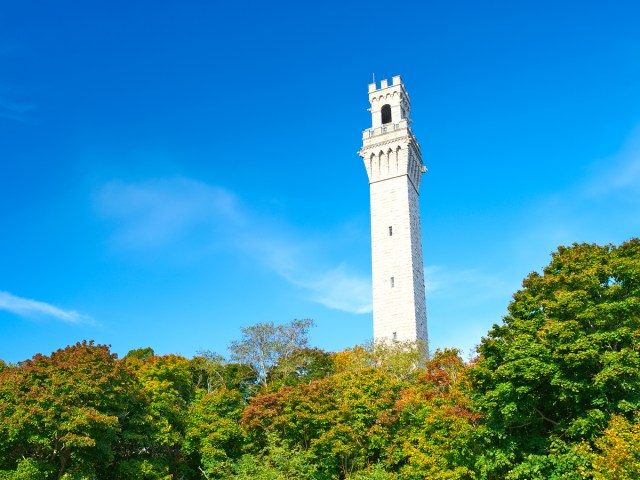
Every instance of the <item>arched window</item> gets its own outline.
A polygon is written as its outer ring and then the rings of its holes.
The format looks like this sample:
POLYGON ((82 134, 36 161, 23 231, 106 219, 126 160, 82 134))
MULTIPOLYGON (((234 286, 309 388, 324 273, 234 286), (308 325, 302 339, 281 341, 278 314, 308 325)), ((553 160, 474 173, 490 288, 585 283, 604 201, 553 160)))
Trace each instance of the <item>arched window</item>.
POLYGON ((391 108, 389 104, 386 104, 382 106, 381 112, 381 116, 382 124, 385 124, 393 122, 392 121, 391 108))

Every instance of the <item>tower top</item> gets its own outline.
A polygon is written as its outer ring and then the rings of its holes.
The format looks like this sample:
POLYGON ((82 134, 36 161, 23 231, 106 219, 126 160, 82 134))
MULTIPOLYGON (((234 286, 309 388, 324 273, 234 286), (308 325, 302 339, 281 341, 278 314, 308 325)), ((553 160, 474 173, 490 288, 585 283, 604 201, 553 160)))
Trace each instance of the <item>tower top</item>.
MULTIPOLYGON (((392 77, 392 82, 391 86, 402 85, 402 80, 400 75, 399 75, 392 77)), ((380 83, 380 90, 387 88, 389 88, 388 81, 387 79, 383 79, 380 83)), ((379 89, 376 88, 377 85, 374 79, 374 82, 370 84, 369 83, 368 90, 370 93, 379 89)))
MULTIPOLYGON (((371 106, 369 110, 372 115, 372 129, 375 131, 386 124, 393 124, 399 126, 401 123, 406 128, 409 121, 410 105, 409 97, 401 78, 398 74, 397 76, 392 77, 392 82, 390 85, 387 79, 380 80, 380 88, 377 88, 377 83, 373 82, 368 85, 368 95, 371 106)), ((365 131, 365 136, 372 133, 365 131)))
POLYGON ((380 89, 375 81, 368 85, 368 95, 372 122, 371 127, 363 132, 363 140, 366 148, 367 140, 385 133, 399 130, 400 129, 406 130, 412 136, 409 126, 411 120, 409 119, 410 109, 410 101, 409 96, 403 83, 401 78, 398 74, 397 76, 392 77, 392 82, 390 85, 387 79, 380 80, 380 89))
POLYGON ((369 100, 373 108, 377 104, 404 104, 407 116, 410 103, 409 96, 403 83, 400 75, 392 77, 392 82, 390 86, 387 79, 381 80, 379 89, 377 86, 376 81, 368 85, 369 100))

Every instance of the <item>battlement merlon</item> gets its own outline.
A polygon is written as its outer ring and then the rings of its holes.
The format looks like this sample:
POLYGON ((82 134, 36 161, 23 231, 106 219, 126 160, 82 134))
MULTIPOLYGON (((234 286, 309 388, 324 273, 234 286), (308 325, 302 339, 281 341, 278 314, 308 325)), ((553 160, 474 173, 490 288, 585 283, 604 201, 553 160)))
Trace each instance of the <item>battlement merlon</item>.
MULTIPOLYGON (((399 75, 392 77, 392 86, 398 85, 402 85, 402 80, 400 75, 399 75)), ((368 85, 368 89, 369 93, 370 93, 377 90, 376 87, 376 83, 374 80, 374 82, 368 85)), ((383 89, 388 87, 388 81, 387 79, 383 79, 382 81, 381 79, 381 88, 379 89, 383 89)))
POLYGON ((388 80, 384 79, 380 81, 380 88, 376 88, 378 84, 374 82, 368 85, 369 101, 371 102, 373 98, 379 97, 381 95, 392 95, 394 92, 402 95, 408 104, 410 98, 403 83, 400 75, 392 77, 392 84, 389 86, 388 80))
POLYGON ((409 121, 410 107, 410 99, 400 76, 393 76, 391 86, 386 78, 380 82, 380 88, 377 88, 376 82, 369 84, 368 89, 369 89, 368 96, 371 107, 369 109, 372 115, 372 128, 375 129, 386 123, 400 123, 401 119, 409 121), (386 112, 382 110, 386 108, 386 112))

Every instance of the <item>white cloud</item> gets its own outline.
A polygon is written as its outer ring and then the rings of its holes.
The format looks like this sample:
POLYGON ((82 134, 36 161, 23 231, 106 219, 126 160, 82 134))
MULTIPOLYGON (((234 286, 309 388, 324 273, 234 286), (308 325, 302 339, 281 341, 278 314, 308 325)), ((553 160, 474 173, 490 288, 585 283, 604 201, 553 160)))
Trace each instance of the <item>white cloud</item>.
POLYGON ((67 323, 76 324, 95 324, 95 322, 88 316, 79 313, 73 310, 66 310, 47 303, 16 296, 4 291, 0 291, 0 310, 8 311, 17 315, 29 318, 40 317, 50 317, 67 323))
POLYGON ((97 197, 98 211, 105 217, 117 222, 113 237, 114 244, 119 248, 140 251, 154 250, 165 255, 176 251, 183 255, 193 255, 194 250, 208 256, 213 245, 250 257, 296 287, 306 291, 310 300, 330 308, 355 313, 367 313, 371 311, 371 278, 351 270, 345 262, 332 265, 324 245, 288 225, 276 222, 266 216, 251 212, 229 191, 190 179, 174 178, 135 183, 111 182, 104 186, 97 197))
POLYGON ((221 222, 226 226, 241 223, 243 216, 238 207, 236 197, 226 190, 209 186, 201 182, 183 178, 166 180, 154 180, 133 184, 116 181, 106 184, 99 193, 97 205, 100 212, 105 217, 116 220, 118 224, 114 239, 118 246, 126 248, 148 248, 161 247, 194 234, 203 234, 210 237, 215 230, 221 230, 221 222))
POLYGON ((370 278, 351 271, 345 265, 341 265, 336 268, 318 273, 306 278, 300 276, 299 272, 284 276, 293 284, 310 291, 312 300, 329 308, 359 314, 372 312, 371 283, 370 278))

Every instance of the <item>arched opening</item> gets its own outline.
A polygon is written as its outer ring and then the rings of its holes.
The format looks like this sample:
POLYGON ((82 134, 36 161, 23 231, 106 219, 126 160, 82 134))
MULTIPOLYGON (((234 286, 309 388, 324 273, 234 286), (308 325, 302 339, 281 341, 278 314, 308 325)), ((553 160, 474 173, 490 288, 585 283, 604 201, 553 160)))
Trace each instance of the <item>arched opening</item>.
POLYGON ((392 121, 391 108, 389 104, 386 104, 382 106, 381 111, 381 118, 382 124, 385 124, 393 122, 392 121))

